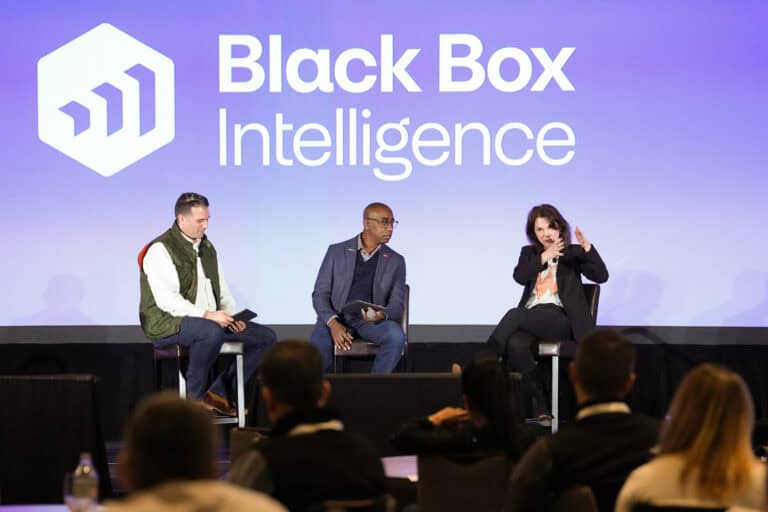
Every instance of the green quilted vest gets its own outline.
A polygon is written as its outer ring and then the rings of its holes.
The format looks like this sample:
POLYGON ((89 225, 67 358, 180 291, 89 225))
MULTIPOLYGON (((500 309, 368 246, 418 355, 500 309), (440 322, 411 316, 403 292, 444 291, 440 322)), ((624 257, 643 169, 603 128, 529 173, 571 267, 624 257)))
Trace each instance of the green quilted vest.
MULTIPOLYGON (((180 286, 180 294, 187 300, 195 304, 197 291, 197 255, 190 241, 184 238, 175 222, 170 229, 152 241, 149 245, 158 242, 163 244, 168 252, 176 269, 180 286)), ((162 310, 157 306, 149 285, 147 277, 142 268, 140 272, 140 285, 141 295, 139 316, 141 325, 146 336, 153 340, 164 338, 178 333, 182 317, 175 317, 162 310)), ((220 289, 216 249, 204 236, 199 247, 199 253, 206 276, 210 279, 218 310, 220 306, 220 289)))

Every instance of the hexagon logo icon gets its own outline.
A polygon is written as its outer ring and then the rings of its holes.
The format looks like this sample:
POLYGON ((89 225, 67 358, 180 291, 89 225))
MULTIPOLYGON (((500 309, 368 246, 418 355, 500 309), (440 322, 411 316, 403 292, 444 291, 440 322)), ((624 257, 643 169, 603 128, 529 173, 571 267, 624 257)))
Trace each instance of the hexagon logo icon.
POLYGON ((37 67, 38 105, 38 135, 40 140, 103 176, 113 175, 172 141, 175 133, 174 62, 157 51, 109 24, 103 23, 39 59, 37 67))

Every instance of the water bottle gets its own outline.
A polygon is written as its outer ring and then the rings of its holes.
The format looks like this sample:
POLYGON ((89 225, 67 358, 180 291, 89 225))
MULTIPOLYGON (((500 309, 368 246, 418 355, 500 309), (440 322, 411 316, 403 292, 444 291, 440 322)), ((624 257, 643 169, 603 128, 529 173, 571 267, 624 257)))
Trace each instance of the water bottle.
POLYGON ((88 512, 97 503, 98 499, 99 480, 98 474, 93 466, 90 453, 84 452, 81 454, 79 463, 72 474, 68 492, 65 492, 65 498, 66 504, 70 511, 75 512, 88 512))

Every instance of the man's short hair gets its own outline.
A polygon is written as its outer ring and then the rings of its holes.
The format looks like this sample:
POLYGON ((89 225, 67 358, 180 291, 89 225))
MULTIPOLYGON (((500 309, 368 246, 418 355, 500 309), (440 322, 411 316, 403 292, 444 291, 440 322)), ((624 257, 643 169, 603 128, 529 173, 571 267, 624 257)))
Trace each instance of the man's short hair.
POLYGON ((617 332, 610 330, 596 330, 582 340, 579 344, 574 364, 580 385, 587 394, 596 399, 621 399, 625 396, 627 383, 634 369, 635 357, 635 350, 631 343, 617 332))
POLYGON ((262 363, 261 374, 262 384, 269 389, 274 399, 285 405, 298 409, 307 409, 316 407, 322 395, 323 377, 323 367, 322 358, 318 350, 311 344, 305 341, 295 340, 284 340, 273 345, 266 355, 262 363))
POLYGON ((392 209, 387 205, 383 203, 379 202, 374 202, 369 204, 364 208, 363 215, 364 220, 366 219, 372 210, 381 209, 385 209, 392 212, 392 209))
POLYGON ((209 207, 209 201, 205 196, 192 192, 185 192, 180 195, 175 204, 175 216, 182 215, 188 215, 193 207, 209 207))
POLYGON ((148 397, 139 404, 129 419, 124 432, 124 461, 130 474, 129 477, 134 490, 144 489, 172 480, 197 480, 211 478, 215 462, 216 434, 210 413, 199 404, 181 399, 173 392, 163 392, 148 397))

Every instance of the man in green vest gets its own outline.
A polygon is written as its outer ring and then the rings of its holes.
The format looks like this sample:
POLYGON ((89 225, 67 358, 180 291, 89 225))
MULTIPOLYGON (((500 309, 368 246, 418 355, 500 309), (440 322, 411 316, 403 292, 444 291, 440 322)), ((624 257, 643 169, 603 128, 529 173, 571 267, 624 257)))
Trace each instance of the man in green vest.
POLYGON ((183 193, 175 204, 175 221, 171 228, 148 244, 139 255, 141 296, 140 309, 140 321, 146 335, 158 349, 175 343, 189 348, 189 364, 187 372, 188 396, 201 400, 210 408, 227 415, 235 415, 235 409, 229 397, 235 390, 236 371, 233 364, 217 378, 206 391, 207 377, 224 341, 236 341, 244 343, 244 370, 246 379, 255 372, 268 348, 277 341, 275 333, 267 327, 251 322, 235 321, 232 316, 235 311, 235 303, 222 273, 215 248, 205 235, 209 219, 209 202, 204 196, 194 193, 183 193))

